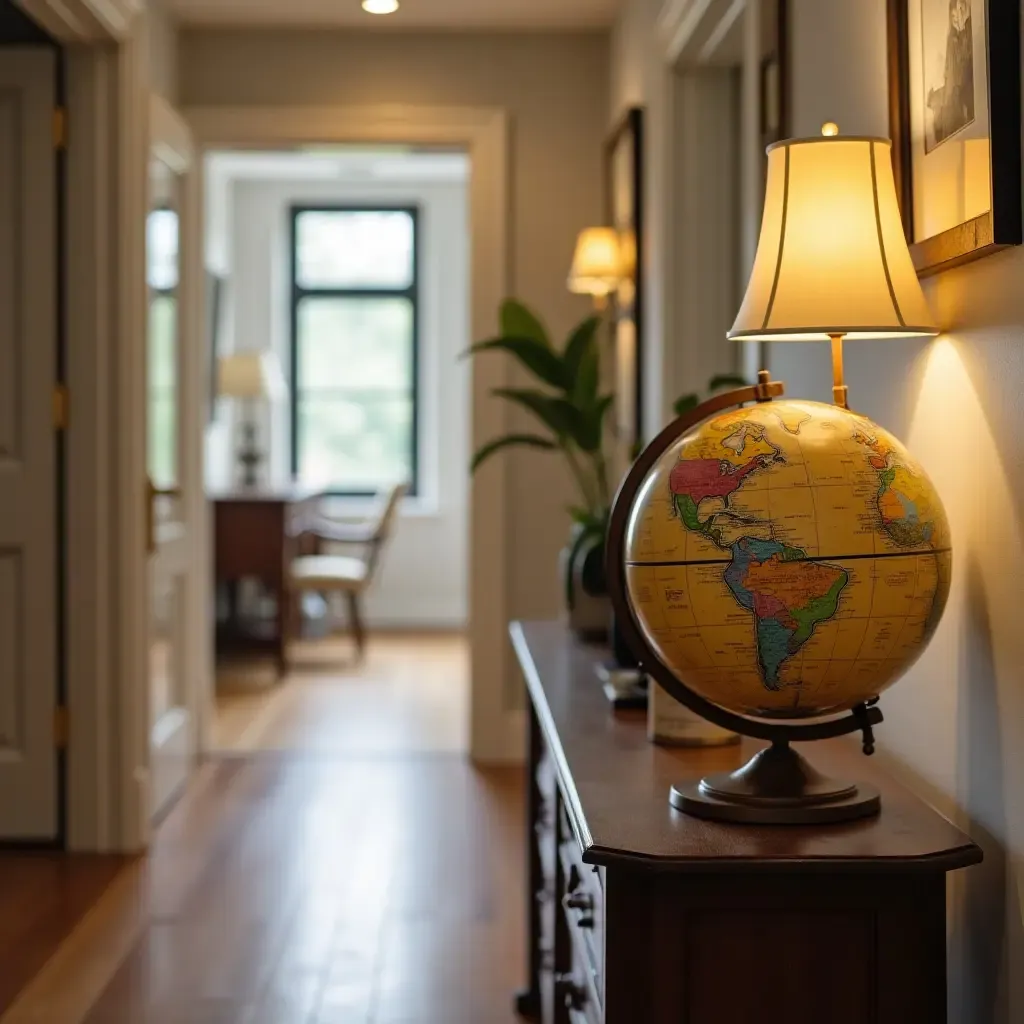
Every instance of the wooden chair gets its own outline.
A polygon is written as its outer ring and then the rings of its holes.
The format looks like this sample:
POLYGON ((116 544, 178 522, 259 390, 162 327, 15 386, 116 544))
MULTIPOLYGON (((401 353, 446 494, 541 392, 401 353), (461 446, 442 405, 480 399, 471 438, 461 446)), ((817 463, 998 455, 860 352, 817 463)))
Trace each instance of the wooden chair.
POLYGON ((347 601, 349 617, 358 656, 362 658, 366 643, 366 632, 360 608, 360 597, 372 583, 384 547, 392 533, 399 504, 408 491, 408 484, 399 484, 387 492, 377 515, 364 523, 345 524, 320 516, 304 525, 300 542, 300 552, 311 548, 315 553, 301 554, 292 561, 288 575, 288 584, 293 595, 292 606, 295 610, 292 632, 296 632, 297 621, 301 615, 302 596, 307 590, 322 594, 343 593, 347 601), (323 554, 323 547, 328 544, 341 544, 359 549, 359 553, 352 555, 323 554))

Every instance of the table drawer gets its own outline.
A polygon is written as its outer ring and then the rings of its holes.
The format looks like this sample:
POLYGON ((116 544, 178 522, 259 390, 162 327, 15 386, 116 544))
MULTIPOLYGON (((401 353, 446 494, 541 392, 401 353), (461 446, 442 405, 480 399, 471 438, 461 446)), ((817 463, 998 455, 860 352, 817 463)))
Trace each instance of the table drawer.
POLYGON ((574 952, 575 970, 582 975, 594 1001, 600 1003, 603 995, 604 973, 604 903, 600 875, 594 866, 584 864, 575 838, 561 842, 559 849, 563 883, 560 905, 574 952))

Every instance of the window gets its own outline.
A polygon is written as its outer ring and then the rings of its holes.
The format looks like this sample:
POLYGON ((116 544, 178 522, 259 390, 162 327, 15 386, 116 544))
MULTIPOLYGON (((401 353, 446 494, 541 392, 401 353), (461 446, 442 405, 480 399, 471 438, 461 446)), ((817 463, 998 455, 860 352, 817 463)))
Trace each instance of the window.
POLYGON ((343 495, 372 494, 404 479, 417 492, 417 211, 412 208, 291 208, 292 472, 302 484, 343 495))
POLYGON ((178 216, 174 210, 159 208, 150 212, 147 222, 147 281, 149 293, 148 332, 148 419, 147 436, 149 473, 154 486, 169 489, 178 483, 178 328, 177 324, 178 248, 178 216))

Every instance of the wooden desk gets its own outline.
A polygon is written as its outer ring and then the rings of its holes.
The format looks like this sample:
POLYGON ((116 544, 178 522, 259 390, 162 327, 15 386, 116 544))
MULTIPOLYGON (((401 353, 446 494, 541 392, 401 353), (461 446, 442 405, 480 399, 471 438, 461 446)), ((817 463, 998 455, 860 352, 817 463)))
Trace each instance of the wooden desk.
POLYGON ((739 766, 759 744, 699 751, 662 748, 648 743, 643 712, 611 712, 592 669, 603 652, 577 644, 560 623, 512 624, 513 643, 525 678, 531 706, 529 814, 529 978, 516 1003, 520 1012, 550 1024, 879 1024, 941 1024, 946 1021, 946 872, 980 862, 981 850, 952 824, 895 782, 845 739, 807 745, 806 752, 823 771, 873 783, 883 794, 879 817, 835 826, 750 826, 716 823, 681 815, 667 803, 671 783, 739 766))
POLYGON ((268 650, 274 654, 281 674, 286 669, 286 644, 292 612, 290 591, 286 584, 287 567, 297 553, 300 536, 316 518, 319 504, 323 496, 320 492, 295 488, 276 491, 240 491, 211 495, 214 508, 214 566, 216 584, 227 583, 233 586, 242 578, 257 578, 274 593, 277 603, 276 625, 272 633, 262 635, 242 634, 235 614, 225 629, 218 629, 217 646, 219 655, 230 649, 268 650))

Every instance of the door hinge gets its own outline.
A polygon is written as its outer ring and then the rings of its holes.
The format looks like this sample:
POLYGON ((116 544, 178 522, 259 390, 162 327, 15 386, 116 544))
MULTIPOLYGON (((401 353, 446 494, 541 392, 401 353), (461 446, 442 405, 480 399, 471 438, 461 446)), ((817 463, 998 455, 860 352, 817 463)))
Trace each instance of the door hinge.
POLYGON ((65 384, 56 384, 53 393, 53 421, 55 430, 62 431, 67 429, 69 424, 69 390, 65 384))
POLYGON ((54 744, 55 748, 59 750, 63 750, 67 748, 69 742, 70 724, 70 718, 68 709, 66 705, 58 705, 54 710, 53 728, 54 744))
POLYGON ((53 113, 53 142, 55 150, 64 150, 67 146, 67 137, 68 123, 67 112, 65 108, 59 106, 54 108, 53 113))

